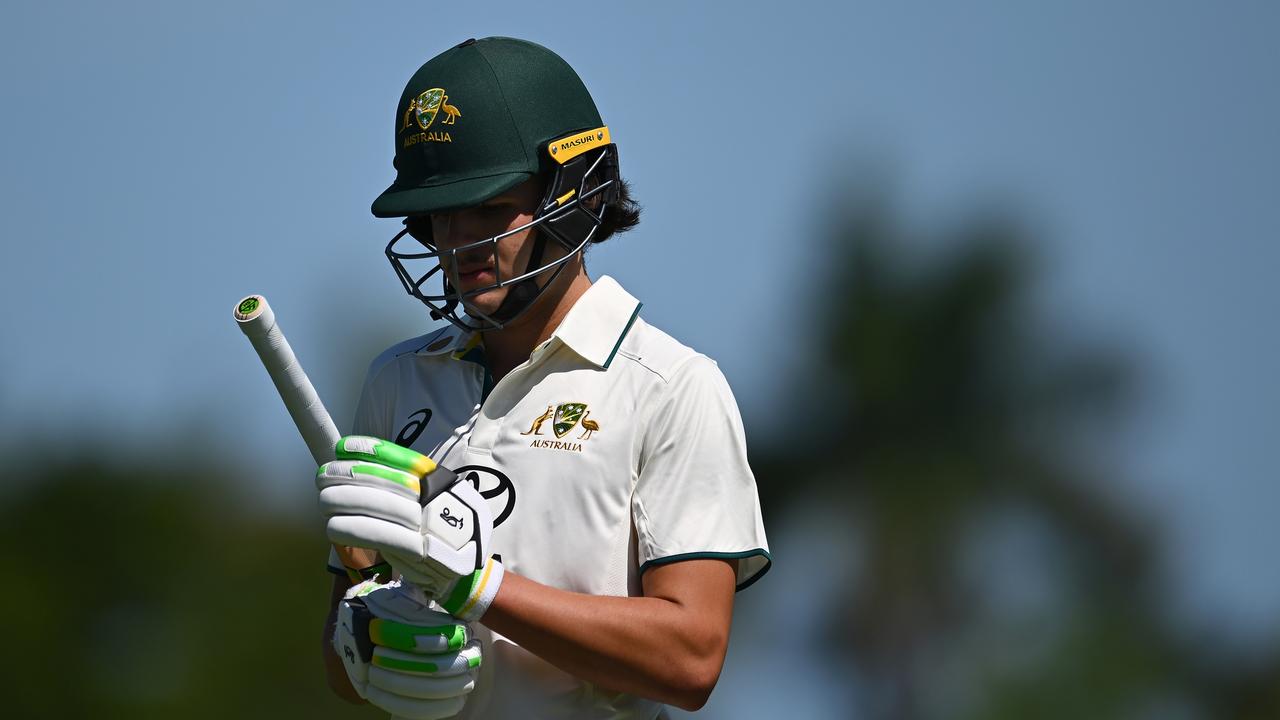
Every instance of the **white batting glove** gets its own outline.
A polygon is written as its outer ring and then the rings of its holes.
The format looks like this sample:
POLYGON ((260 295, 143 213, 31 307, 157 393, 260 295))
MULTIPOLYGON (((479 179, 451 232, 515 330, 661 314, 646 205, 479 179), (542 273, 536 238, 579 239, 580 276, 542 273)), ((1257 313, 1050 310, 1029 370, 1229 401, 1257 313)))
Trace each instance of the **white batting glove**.
POLYGON ((370 580, 351 587, 340 604, 333 639, 334 649, 343 662, 352 685, 361 697, 398 718, 429 720, 454 716, 463 709, 468 694, 474 689, 481 658, 480 641, 472 637, 468 627, 448 615, 429 609, 427 600, 418 589, 395 582, 386 585, 370 580))
POLYGON ((480 619, 496 595, 504 574, 503 565, 491 557, 489 548, 493 519, 487 503, 472 484, 459 481, 430 500, 424 508, 419 501, 423 479, 437 467, 428 457, 384 440, 361 436, 342 437, 337 446, 337 460, 321 466, 317 474, 321 508, 328 519, 326 527, 328 538, 335 543, 378 550, 403 578, 420 587, 456 617, 469 621, 480 619))

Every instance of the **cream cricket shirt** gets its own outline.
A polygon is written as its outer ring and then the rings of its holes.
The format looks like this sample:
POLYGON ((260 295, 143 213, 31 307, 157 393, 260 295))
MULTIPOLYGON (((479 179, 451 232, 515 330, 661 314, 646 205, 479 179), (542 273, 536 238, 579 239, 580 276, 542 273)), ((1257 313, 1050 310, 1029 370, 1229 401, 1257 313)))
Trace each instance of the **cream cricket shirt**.
MULTIPOLYGON (((487 373, 480 336, 449 327, 389 348, 370 365, 352 432, 390 439, 426 454, 478 486, 494 513, 493 551, 509 570, 560 589, 597 595, 639 596, 642 572, 649 566, 693 558, 738 559, 738 590, 756 581, 771 565, 756 487, 748 462, 740 414, 725 379, 715 363, 641 320, 639 302, 605 275, 578 300, 552 336, 495 386, 487 373)), ((502 638, 478 628, 485 641, 481 680, 463 715, 491 717, 655 717, 662 706, 633 696, 607 693, 560 671, 502 638)))

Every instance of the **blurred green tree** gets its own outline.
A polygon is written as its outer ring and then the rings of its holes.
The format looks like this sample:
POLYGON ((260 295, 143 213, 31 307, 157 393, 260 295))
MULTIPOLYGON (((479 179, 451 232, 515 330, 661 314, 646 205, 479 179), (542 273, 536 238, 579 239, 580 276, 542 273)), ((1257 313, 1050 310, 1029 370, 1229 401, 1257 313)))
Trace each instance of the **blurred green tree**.
POLYGON ((820 644, 860 676, 862 716, 881 718, 1087 718, 1160 717, 1176 711, 1217 716, 1280 717, 1274 668, 1248 682, 1180 641, 1168 622, 1155 576, 1160 539, 1147 516, 1118 501, 1106 464, 1106 437, 1117 428, 1133 391, 1135 375, 1120 353, 1050 331, 1032 312, 1028 234, 997 212, 927 239, 909 236, 882 195, 867 195, 859 202, 842 202, 826 233, 833 276, 807 301, 822 339, 789 394, 788 412, 808 413, 753 456, 766 509, 783 509, 807 497, 841 509, 858 539, 856 572, 832 608, 832 626, 820 644), (1012 563, 992 564, 991 557, 1018 555, 1018 546, 1030 548, 1012 563), (1010 602, 1008 596, 1029 595, 1035 602, 1010 602))
MULTIPOLYGON (((197 463, 185 468, 70 460, 40 465, 39 475, 7 495, 0 514, 3 530, 3 557, 13 582, 0 601, 11 651, 6 666, 6 716, 15 718, 278 717, 338 718, 385 717, 383 712, 343 704, 326 688, 318 649, 330 579, 323 567, 323 532, 258 512, 246 486, 227 481, 239 474, 197 463)), ((52 443, 34 457, 57 458, 52 443)))

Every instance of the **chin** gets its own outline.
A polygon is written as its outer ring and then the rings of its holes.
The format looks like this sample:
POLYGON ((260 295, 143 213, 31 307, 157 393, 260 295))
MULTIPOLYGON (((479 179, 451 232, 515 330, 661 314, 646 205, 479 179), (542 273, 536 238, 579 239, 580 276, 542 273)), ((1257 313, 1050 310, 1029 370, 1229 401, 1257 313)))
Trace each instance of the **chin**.
POLYGON ((491 315, 497 311, 505 298, 506 292, 506 288, 489 291, 473 296, 467 298, 464 305, 469 309, 473 309, 486 315, 491 315))

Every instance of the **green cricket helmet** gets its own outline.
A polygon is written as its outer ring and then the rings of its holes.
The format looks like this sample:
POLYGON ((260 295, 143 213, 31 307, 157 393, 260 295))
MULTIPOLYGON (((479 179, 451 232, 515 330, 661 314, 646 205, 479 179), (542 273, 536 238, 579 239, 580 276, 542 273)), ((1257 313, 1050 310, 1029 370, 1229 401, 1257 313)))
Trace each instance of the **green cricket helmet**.
POLYGON ((618 201, 620 183, 616 149, 582 80, 563 59, 540 45, 518 39, 495 37, 463 42, 428 61, 411 77, 398 104, 395 121, 395 182, 373 201, 372 212, 377 217, 412 217, 473 207, 537 175, 545 178, 545 192, 530 224, 455 249, 438 249, 430 235, 430 222, 409 224, 388 243, 386 254, 407 292, 429 306, 433 319, 443 318, 468 331, 501 329, 526 312, 573 257, 580 253, 599 231, 606 207, 618 201), (500 267, 495 283, 460 293, 456 256, 492 246, 531 228, 536 229, 528 267, 511 277, 502 277, 500 267), (499 309, 487 314, 467 303, 467 297, 513 285, 499 309), (558 242, 568 251, 563 257, 543 262, 546 241, 558 242))

